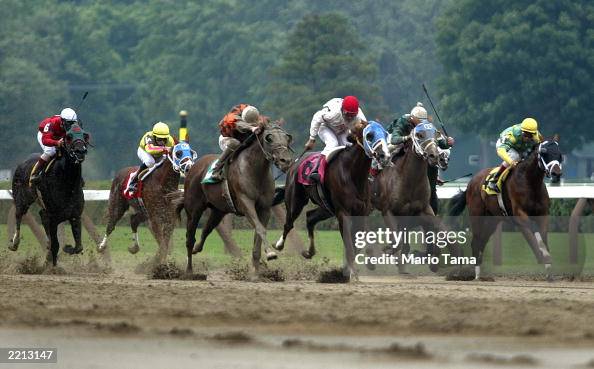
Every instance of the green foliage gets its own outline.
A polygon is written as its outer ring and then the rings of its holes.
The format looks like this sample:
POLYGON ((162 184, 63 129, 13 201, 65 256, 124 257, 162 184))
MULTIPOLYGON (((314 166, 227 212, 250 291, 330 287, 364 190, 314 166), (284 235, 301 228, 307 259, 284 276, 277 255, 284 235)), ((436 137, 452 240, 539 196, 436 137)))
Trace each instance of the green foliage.
POLYGON ((357 95, 362 102, 364 110, 378 111, 381 109, 379 91, 376 84, 378 70, 375 62, 366 55, 366 50, 360 38, 350 25, 348 19, 340 15, 331 13, 322 15, 310 15, 303 18, 295 27, 289 35, 287 45, 279 63, 272 71, 273 78, 270 85, 269 96, 265 105, 266 110, 283 117, 289 122, 289 129, 299 134, 300 142, 308 137, 309 120, 315 111, 319 110, 322 104, 334 97, 342 97, 346 95, 357 95))
POLYGON ((594 110, 591 102, 594 98, 594 93, 591 86, 594 81, 594 32, 591 25, 594 20, 594 6, 591 2, 566 0, 554 1, 541 0, 533 1, 498 0, 494 1, 462 0, 451 4, 439 19, 437 40, 439 57, 445 68, 441 83, 442 104, 447 115, 456 117, 455 123, 461 128, 489 136, 499 133, 507 126, 520 122, 524 117, 533 116, 539 121, 542 134, 549 135, 558 132, 562 132, 564 149, 568 150, 580 145, 594 133, 589 120, 594 110))

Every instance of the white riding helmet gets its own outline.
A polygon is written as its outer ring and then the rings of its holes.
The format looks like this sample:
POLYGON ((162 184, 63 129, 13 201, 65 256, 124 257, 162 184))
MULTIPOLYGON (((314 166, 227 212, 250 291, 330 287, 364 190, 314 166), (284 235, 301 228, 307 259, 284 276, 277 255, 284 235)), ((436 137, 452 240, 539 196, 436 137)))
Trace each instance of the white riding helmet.
POLYGON ((422 103, 421 102, 417 102, 416 106, 412 109, 410 114, 413 116, 418 118, 422 120, 425 119, 427 119, 427 112, 422 103))
POLYGON ((250 123, 254 124, 258 122, 259 118, 259 113, 258 109, 253 106, 247 106, 242 112, 242 120, 248 123, 250 123))
POLYGON ((68 121, 77 121, 77 115, 75 111, 73 109, 69 108, 66 108, 61 111, 60 116, 63 120, 68 121))

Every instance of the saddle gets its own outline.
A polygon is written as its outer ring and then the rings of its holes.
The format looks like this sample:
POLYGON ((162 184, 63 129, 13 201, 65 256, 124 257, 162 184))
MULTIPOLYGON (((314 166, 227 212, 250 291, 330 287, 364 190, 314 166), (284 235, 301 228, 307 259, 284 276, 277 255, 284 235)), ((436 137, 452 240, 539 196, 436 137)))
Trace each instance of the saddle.
POLYGON ((498 192, 492 190, 487 186, 492 180, 496 174, 500 167, 494 167, 489 173, 485 179, 481 187, 484 192, 488 195, 494 195, 501 194, 503 189, 503 185, 505 181, 511 170, 511 167, 506 168, 501 175, 498 180, 496 184, 498 192))
POLYGON ((201 181, 202 184, 214 184, 221 183, 222 187, 222 195, 225 200, 228 207, 231 212, 236 212, 236 208, 233 201, 228 184, 227 178, 227 174, 229 166, 231 159, 226 163, 223 169, 223 177, 222 181, 217 181, 212 177, 214 168, 216 165, 219 159, 215 159, 209 166, 204 177, 201 181))
POLYGON ((139 173, 137 183, 137 188, 135 192, 131 192, 129 188, 131 181, 135 171, 131 171, 126 177, 125 184, 126 184, 123 190, 122 189, 122 194, 125 198, 129 200, 134 199, 138 199, 142 198, 142 193, 143 181, 167 160, 164 156, 160 161, 156 163, 153 167, 143 170, 143 172, 139 173))
POLYGON ((499 192, 496 192, 489 188, 488 186, 496 174, 500 167, 495 167, 490 171, 485 180, 481 186, 482 191, 484 195, 482 196, 489 196, 496 195, 497 197, 498 204, 504 216, 511 214, 506 209, 503 197, 503 186, 507 177, 511 171, 511 167, 507 167, 503 172, 497 181, 496 186, 499 192))

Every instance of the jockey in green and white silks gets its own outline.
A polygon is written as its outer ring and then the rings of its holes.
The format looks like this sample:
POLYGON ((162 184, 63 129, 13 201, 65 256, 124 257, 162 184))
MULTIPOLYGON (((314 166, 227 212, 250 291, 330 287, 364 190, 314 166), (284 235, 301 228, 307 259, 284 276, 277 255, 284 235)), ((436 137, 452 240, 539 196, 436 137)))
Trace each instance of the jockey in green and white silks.
MULTIPOLYGON (((410 114, 406 114, 394 120, 386 129, 390 134, 390 144, 395 146, 396 151, 410 138, 411 131, 419 124, 424 123, 428 123, 428 114, 422 103, 418 102, 415 107, 411 110, 410 114)), ((427 172, 431 189, 431 194, 430 205, 436 215, 439 209, 439 204, 436 192, 436 186, 440 181, 438 178, 438 168, 433 166, 428 166, 427 172)), ((440 151, 445 151, 450 149, 454 144, 454 139, 451 137, 444 137, 439 130, 437 132, 439 136, 436 141, 440 151)))
POLYGON ((496 144, 497 154, 503 161, 498 171, 488 184, 489 188, 494 191, 498 191, 497 182, 504 171, 507 167, 515 167, 525 153, 532 149, 533 146, 541 142, 541 136, 538 130, 538 124, 536 120, 532 118, 525 118, 521 124, 517 124, 507 128, 501 132, 500 136, 496 144))

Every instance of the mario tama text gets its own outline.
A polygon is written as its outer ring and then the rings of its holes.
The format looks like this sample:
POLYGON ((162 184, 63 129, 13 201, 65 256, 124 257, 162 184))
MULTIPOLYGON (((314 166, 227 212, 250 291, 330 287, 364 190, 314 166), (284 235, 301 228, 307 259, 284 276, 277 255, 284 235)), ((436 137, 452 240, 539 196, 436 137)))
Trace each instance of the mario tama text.
MULTIPOLYGON (((449 246, 466 244, 468 238, 467 231, 432 231, 408 230, 404 228, 401 230, 395 231, 388 228, 379 228, 374 231, 359 231, 355 232, 355 247, 361 250, 367 247, 382 245, 396 249, 401 247, 406 244, 432 244, 442 249, 449 246)), ((401 265, 405 264, 418 265, 437 265, 441 263, 447 265, 476 265, 476 257, 453 256, 448 253, 441 253, 441 255, 433 255, 429 254, 422 256, 416 256, 412 254, 399 254, 392 252, 372 256, 368 253, 359 253, 355 259, 356 264, 363 265, 401 265)))

